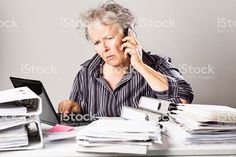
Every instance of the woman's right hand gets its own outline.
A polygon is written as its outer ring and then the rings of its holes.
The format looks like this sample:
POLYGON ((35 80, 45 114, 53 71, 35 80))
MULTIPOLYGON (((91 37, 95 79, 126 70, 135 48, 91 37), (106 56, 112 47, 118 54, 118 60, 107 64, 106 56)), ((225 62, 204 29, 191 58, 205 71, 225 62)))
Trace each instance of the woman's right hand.
POLYGON ((67 114, 72 112, 75 113, 79 113, 81 112, 80 107, 81 106, 73 101, 69 100, 64 100, 60 102, 59 103, 58 108, 58 112, 60 113, 67 114))

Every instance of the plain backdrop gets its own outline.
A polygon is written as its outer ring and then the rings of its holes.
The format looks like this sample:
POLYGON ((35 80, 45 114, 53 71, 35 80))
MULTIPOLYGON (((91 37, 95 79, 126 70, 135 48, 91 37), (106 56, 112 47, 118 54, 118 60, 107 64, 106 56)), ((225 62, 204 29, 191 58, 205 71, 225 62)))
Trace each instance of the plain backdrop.
MULTIPOLYGON (((235 83, 236 77, 235 70, 236 64, 235 60, 236 42, 236 1, 232 0, 179 0, 175 1, 167 0, 117 0, 116 2, 130 9, 137 18, 138 22, 136 29, 138 39, 144 50, 163 56, 170 56, 174 65, 179 68, 185 78, 192 86, 195 97, 193 103, 212 104, 226 105, 236 107, 235 100, 236 87, 235 83)), ((80 64, 89 59, 95 54, 93 47, 85 38, 82 31, 76 29, 82 24, 78 19, 81 12, 94 7, 106 1, 94 0, 0 0, 0 90, 12 88, 9 78, 9 76, 13 76, 33 79, 37 79, 42 81, 56 109, 58 102, 64 99, 68 99, 74 78, 77 73, 80 69, 80 64)))

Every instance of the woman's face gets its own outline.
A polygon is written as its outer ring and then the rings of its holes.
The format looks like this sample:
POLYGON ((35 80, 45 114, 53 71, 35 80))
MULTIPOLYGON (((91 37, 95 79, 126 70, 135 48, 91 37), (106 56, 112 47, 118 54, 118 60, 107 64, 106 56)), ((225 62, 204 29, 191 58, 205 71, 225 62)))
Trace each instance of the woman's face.
POLYGON ((94 46, 96 53, 98 53, 105 62, 106 63, 114 67, 117 67, 123 65, 127 58, 127 55, 124 55, 124 54, 123 50, 120 50, 122 43, 123 33, 121 33, 116 25, 105 25, 98 23, 93 23, 88 26, 88 34, 91 41, 94 46))

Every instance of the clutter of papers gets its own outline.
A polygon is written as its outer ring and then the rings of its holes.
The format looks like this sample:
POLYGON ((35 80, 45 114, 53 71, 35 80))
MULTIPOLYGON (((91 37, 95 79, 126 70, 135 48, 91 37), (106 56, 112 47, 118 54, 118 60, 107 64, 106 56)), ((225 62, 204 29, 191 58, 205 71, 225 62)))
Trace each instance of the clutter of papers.
POLYGON ((46 142, 55 140, 59 140, 71 138, 75 138, 76 136, 76 131, 73 127, 57 124, 56 125, 47 130, 48 131, 44 133, 45 137, 44 141, 46 142))
POLYGON ((28 136, 27 131, 25 126, 21 125, 22 126, 17 126, 10 128, 2 130, 0 130, 0 148, 4 148, 15 147, 24 146, 28 145, 29 141, 28 140, 28 136))
POLYGON ((177 107, 177 110, 172 111, 172 114, 170 114, 170 119, 173 123, 165 126, 172 137, 181 141, 187 144, 191 144, 195 145, 202 144, 236 144, 236 109, 225 106, 213 105, 204 105, 189 104, 177 107))
POLYGON ((169 120, 167 115, 171 110, 176 109, 176 107, 177 105, 171 102, 163 100, 161 100, 153 98, 145 97, 141 97, 139 103, 138 108, 134 108, 126 106, 123 106, 122 109, 121 113, 121 117, 125 119, 135 120, 142 121, 157 121, 155 122, 163 121, 167 121, 169 120))
POLYGON ((32 149, 40 148, 43 146, 41 126, 40 125, 39 114, 41 113, 42 109, 41 99, 33 92, 29 88, 25 87, 11 89, 0 92, 0 151, 5 150, 3 151, 9 150, 32 149))
MULTIPOLYGON (((162 144, 161 135, 162 129, 166 130, 170 140, 177 141, 187 146, 219 145, 219 144, 235 146, 236 142, 236 109, 225 106, 215 105, 187 104, 175 104, 167 101, 150 98, 142 97, 139 104, 139 108, 134 108, 123 106, 121 114, 121 117, 115 117, 99 118, 83 128, 77 129, 71 127, 58 124, 47 130, 45 141, 73 138, 71 139, 76 140, 76 151, 81 152, 110 153, 143 154, 147 154, 148 147, 158 144, 162 144)), ((41 99, 26 87, 23 87, 0 92, 0 150, 34 149, 43 147, 42 132, 40 124, 39 115, 42 110, 41 99)))
POLYGON ((157 126, 155 122, 147 121, 138 121, 119 119, 100 119, 93 122, 87 126, 77 132, 76 140, 78 151, 95 152, 104 152, 104 151, 112 153, 130 153, 145 154, 148 145, 152 145, 154 143, 161 143, 161 139, 160 130, 158 126, 157 126))

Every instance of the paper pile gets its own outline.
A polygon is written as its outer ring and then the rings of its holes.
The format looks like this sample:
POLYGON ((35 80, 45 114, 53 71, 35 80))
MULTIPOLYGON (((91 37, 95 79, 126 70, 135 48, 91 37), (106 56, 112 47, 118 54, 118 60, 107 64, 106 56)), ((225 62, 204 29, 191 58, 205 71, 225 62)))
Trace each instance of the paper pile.
POLYGON ((148 121, 140 121, 142 122, 137 121, 120 119, 100 119, 93 122, 84 128, 77 132, 77 136, 76 138, 78 151, 85 152, 93 152, 116 153, 129 153, 142 154, 146 154, 147 146, 151 145, 155 142, 157 143, 161 143, 161 139, 160 130, 154 122, 148 121))
POLYGON ((43 145, 41 128, 40 124, 39 115, 42 110, 42 106, 41 99, 33 92, 29 88, 25 87, 11 89, 3 91, 0 91, 0 151, 13 150, 32 149, 41 148, 43 145))
POLYGON ((209 105, 204 105, 188 104, 186 105, 177 107, 178 110, 172 111, 173 114, 170 115, 173 124, 169 124, 165 126, 169 132, 173 137, 178 139, 187 144, 236 144, 236 109, 225 106, 209 105))
POLYGON ((44 134, 46 138, 43 140, 46 142, 48 141, 59 140, 71 138, 75 138, 76 136, 76 132, 73 127, 57 124, 46 131, 44 134))
POLYGON ((28 145, 29 141, 28 140, 28 136, 27 131, 25 126, 21 125, 22 126, 17 126, 3 130, 0 130, 0 148, 16 147, 20 146, 24 146, 28 145))

